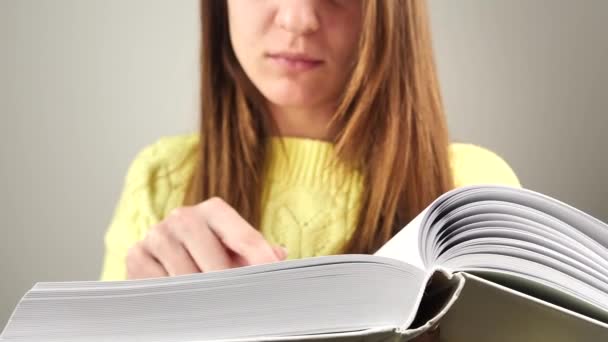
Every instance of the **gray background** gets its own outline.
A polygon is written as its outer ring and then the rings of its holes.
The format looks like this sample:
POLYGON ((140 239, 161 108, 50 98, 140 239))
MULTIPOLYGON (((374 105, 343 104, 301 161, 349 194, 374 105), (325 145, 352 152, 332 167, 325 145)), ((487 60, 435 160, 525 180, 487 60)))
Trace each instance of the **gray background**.
MULTIPOLYGON (((196 124, 198 24, 197 0, 147 0, 0 0, 0 190, 0 325, 1 329, 21 295, 37 281, 95 279, 99 275, 103 248, 102 237, 114 209, 128 164, 139 149, 161 136, 192 131, 196 124)), ((510 163, 525 186, 557 197, 608 222, 608 162, 605 133, 608 128, 606 110, 608 103, 608 40, 608 1, 526 0, 468 0, 450 1, 430 0, 430 6, 438 64, 452 139, 479 144, 494 150, 510 163)))

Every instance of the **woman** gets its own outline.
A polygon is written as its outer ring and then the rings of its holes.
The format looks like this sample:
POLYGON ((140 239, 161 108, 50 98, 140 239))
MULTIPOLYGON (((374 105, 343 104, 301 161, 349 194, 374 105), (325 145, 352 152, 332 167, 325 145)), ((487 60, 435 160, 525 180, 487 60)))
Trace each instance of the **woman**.
POLYGON ((202 0, 201 99, 201 128, 197 135, 164 138, 140 152, 129 169, 123 194, 106 237, 106 253, 102 279, 109 280, 169 276, 271 262, 286 259, 341 253, 373 253, 434 199, 454 187, 477 183, 520 184, 512 171, 500 157, 478 146, 449 143, 432 53, 425 2, 421 0, 388 1, 384 0, 202 0))

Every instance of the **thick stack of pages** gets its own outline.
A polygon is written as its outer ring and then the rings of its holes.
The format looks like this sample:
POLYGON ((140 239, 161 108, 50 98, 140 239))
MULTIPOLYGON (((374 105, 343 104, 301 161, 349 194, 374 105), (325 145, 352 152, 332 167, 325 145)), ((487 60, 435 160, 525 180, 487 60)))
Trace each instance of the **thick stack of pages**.
POLYGON ((106 341, 118 339, 137 341, 186 341, 267 336, 272 335, 282 336, 359 330, 379 326, 397 326, 411 320, 407 307, 413 307, 421 292, 424 275, 422 271, 394 260, 369 256, 346 255, 327 258, 306 259, 204 274, 135 281, 107 282, 39 283, 23 297, 2 338, 10 341, 25 337, 41 341, 106 341))
POLYGON ((170 278, 114 282, 94 282, 37 283, 20 301, 0 338, 4 341, 157 341, 354 339, 378 340, 385 339, 406 340, 440 324, 443 341, 492 338, 496 333, 503 342, 541 337, 555 339, 566 336, 582 340, 608 340, 608 225, 559 201, 533 191, 499 186, 474 186, 453 190, 440 197, 374 255, 341 255, 306 259, 170 278))

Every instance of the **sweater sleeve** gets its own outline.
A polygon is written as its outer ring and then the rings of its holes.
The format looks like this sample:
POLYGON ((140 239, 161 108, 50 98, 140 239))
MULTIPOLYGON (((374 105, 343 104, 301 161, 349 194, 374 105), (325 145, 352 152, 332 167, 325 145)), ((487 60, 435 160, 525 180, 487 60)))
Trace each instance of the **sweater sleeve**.
POLYGON ((100 280, 124 280, 126 276, 125 259, 129 248, 144 237, 147 230, 162 219, 162 215, 167 197, 165 193, 168 189, 162 182, 166 167, 160 161, 158 142, 145 148, 137 155, 129 167, 122 192, 109 227, 105 235, 105 252, 100 280))
POLYGON ((514 171, 505 160, 495 153, 485 148, 470 144, 453 144, 451 147, 451 156, 454 181, 456 187, 479 184, 494 184, 521 187, 520 181, 514 171))
POLYGON ((125 258, 130 247, 140 240, 144 238, 148 230, 163 219, 170 210, 181 205, 187 184, 194 167, 195 158, 193 153, 197 146, 198 138, 196 134, 165 137, 161 138, 138 153, 132 162, 125 178, 122 193, 115 209, 114 216, 105 235, 105 252, 100 280, 124 280, 126 276, 125 258))

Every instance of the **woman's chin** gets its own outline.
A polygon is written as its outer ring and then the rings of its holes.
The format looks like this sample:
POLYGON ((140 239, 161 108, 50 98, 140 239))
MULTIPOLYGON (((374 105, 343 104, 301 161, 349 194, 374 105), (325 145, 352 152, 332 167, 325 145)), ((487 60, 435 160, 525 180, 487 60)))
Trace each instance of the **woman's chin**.
POLYGON ((272 104, 278 107, 289 109, 287 108, 294 108, 292 109, 299 108, 310 108, 311 106, 311 102, 303 100, 302 101, 287 100, 283 101, 271 101, 272 104))
POLYGON ((275 96, 266 96, 267 100, 271 103, 276 106, 287 108, 305 108, 309 107, 314 106, 315 103, 319 102, 319 97, 303 94, 282 94, 275 96))

